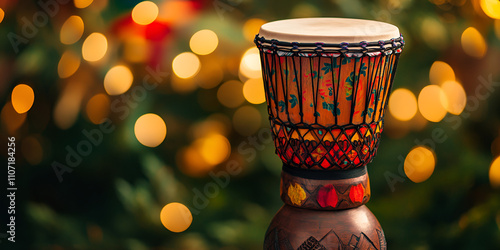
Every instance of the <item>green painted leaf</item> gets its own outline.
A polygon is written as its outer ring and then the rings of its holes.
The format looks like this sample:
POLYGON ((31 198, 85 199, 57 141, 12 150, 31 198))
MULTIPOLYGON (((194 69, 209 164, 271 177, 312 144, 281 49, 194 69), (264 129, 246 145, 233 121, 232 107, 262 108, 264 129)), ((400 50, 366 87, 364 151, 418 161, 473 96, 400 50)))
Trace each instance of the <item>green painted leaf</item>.
POLYGON ((280 113, 281 112, 283 112, 285 108, 285 104, 286 105, 284 101, 282 100, 278 102, 278 106, 281 107, 280 113))
POLYGON ((289 101, 291 104, 291 108, 293 108, 297 105, 298 101, 297 97, 294 95, 290 95, 291 99, 289 101))
POLYGON ((329 111, 331 111, 334 116, 340 115, 340 109, 338 107, 339 103, 337 102, 336 104, 324 102, 322 104, 323 109, 325 109, 329 111))
POLYGON ((368 111, 363 111, 361 115, 362 116, 366 116, 368 113, 369 118, 371 118, 374 110, 372 109, 374 108, 369 108, 368 111))
POLYGON ((323 74, 327 74, 328 73, 332 70, 333 70, 332 64, 328 63, 324 63, 324 66, 321 70, 325 71, 323 73, 323 74))
POLYGON ((360 68, 360 76, 361 74, 365 76, 366 76, 367 65, 366 67, 365 63, 362 63, 361 67, 360 68))

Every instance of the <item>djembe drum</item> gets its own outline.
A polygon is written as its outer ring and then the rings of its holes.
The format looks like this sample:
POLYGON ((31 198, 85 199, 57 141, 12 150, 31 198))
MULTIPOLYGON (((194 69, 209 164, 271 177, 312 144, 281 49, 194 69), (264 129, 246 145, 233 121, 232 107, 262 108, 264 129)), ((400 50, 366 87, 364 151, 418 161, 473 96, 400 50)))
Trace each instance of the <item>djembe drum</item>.
POLYGON ((264 24, 255 39, 260 55, 270 123, 277 154, 283 162, 280 195, 285 204, 276 214, 267 231, 264 245, 265 249, 386 249, 385 235, 378 221, 365 205, 370 197, 370 187, 366 166, 376 154, 383 126, 383 118, 398 60, 404 44, 397 27, 386 23, 365 20, 336 18, 305 18, 276 21, 264 24))

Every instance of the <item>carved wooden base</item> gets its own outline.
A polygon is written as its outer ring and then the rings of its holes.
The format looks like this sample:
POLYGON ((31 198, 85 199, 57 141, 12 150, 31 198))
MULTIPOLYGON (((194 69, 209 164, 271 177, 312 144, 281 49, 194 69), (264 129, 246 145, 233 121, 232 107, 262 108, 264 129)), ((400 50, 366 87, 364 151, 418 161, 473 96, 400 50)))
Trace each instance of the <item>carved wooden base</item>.
POLYGON ((368 208, 364 205, 356 208, 334 211, 328 211, 304 209, 286 205, 284 205, 278 212, 273 219, 266 233, 264 245, 264 249, 283 250, 308 250, 331 249, 374 249, 381 250, 387 248, 384 233, 378 221, 368 208))

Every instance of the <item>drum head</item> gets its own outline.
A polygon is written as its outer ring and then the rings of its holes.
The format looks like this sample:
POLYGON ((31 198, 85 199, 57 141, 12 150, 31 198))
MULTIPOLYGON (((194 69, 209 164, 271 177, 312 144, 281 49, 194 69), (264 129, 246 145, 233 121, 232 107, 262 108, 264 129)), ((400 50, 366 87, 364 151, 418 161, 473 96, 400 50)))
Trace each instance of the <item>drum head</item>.
POLYGON ((399 29, 394 25, 382 22, 361 19, 339 18, 300 18, 296 19, 291 19, 275 21, 264 24, 260 29, 259 36, 263 37, 267 40, 275 39, 279 41, 286 42, 313 43, 319 42, 337 44, 344 42, 351 43, 358 43, 362 41, 371 42, 375 42, 381 40, 388 40, 400 37, 399 29))

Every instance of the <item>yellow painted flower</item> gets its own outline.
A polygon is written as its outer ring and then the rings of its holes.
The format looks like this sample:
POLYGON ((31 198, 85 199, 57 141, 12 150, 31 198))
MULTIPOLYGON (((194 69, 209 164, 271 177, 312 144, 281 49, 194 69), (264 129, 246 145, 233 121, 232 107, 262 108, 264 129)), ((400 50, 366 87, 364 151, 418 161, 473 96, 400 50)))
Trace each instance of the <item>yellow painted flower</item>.
POLYGON ((295 183, 296 184, 291 184, 288 189, 288 195, 292 203, 297 206, 300 206, 302 203, 306 198, 306 194, 304 190, 299 184, 295 183))

